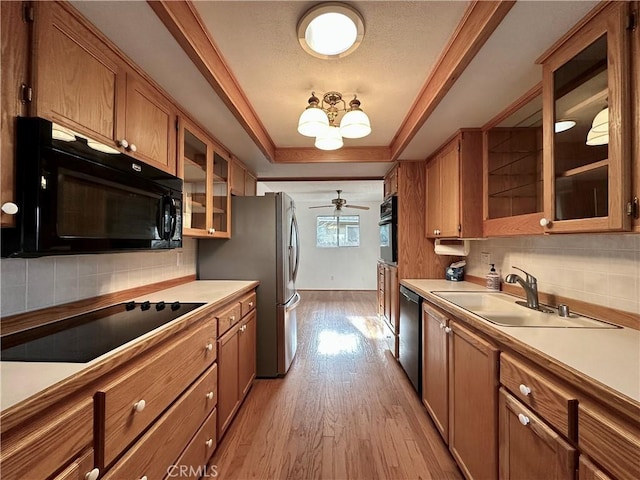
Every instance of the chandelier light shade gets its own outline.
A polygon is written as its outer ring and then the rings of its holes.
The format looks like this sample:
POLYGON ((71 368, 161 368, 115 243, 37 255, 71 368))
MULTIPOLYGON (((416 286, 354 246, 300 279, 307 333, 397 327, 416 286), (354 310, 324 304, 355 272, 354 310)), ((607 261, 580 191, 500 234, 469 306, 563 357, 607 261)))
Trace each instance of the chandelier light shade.
POLYGON ((586 145, 593 146, 605 145, 609 143, 609 122, 608 107, 606 107, 597 114, 592 122, 592 126, 587 135, 586 141, 586 145))
POLYGON ((330 125, 326 130, 324 134, 316 137, 315 147, 322 150, 337 150, 343 146, 343 141, 340 132, 339 128, 334 125, 330 125))
POLYGON ((329 92, 324 94, 321 102, 313 91, 308 101, 309 104, 300 116, 298 124, 298 132, 303 135, 316 137, 315 147, 324 150, 336 150, 343 146, 342 137, 349 138, 361 138, 371 134, 370 120, 366 114, 360 107, 361 103, 355 95, 347 107, 340 92, 329 92), (336 121, 338 117, 344 111, 339 127, 336 121))
POLYGON ((303 15, 298 24, 297 29, 298 40, 303 49, 312 56, 325 59, 341 58, 353 52, 360 44, 364 35, 364 24, 363 19, 359 12, 349 5, 337 2, 325 2, 313 7, 303 15))

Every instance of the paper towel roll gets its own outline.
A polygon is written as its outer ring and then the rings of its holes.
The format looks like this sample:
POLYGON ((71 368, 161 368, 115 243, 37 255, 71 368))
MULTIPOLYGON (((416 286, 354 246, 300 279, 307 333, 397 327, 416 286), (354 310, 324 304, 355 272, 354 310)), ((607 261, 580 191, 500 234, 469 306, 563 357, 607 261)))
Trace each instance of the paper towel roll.
POLYGON ((436 239, 434 249, 436 254, 440 255, 455 256, 468 256, 470 248, 470 242, 467 240, 444 240, 436 239))

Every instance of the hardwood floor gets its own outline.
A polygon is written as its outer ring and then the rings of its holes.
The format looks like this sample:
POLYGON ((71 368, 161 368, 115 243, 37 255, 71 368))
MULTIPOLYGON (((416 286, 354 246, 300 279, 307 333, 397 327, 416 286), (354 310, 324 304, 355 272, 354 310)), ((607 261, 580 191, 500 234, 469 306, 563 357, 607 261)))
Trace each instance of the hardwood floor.
POLYGON ((386 349, 376 311, 375 292, 326 292, 306 291, 301 293, 303 299, 298 309, 298 352, 289 372, 283 379, 258 379, 223 439, 210 463, 215 466, 219 478, 231 480, 258 479, 394 479, 458 479, 462 477, 411 385, 397 362, 386 349))

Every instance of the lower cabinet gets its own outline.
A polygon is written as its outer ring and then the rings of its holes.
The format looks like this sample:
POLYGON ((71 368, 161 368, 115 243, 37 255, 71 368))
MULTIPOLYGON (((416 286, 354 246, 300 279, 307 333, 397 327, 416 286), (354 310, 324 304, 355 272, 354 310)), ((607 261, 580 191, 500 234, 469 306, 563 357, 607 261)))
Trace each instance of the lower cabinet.
POLYGON ((608 476, 592 463, 583 455, 580 455, 579 461, 578 472, 578 480, 612 480, 612 477, 608 476))
POLYGON ((256 374, 256 313, 254 309, 233 326, 218 339, 219 387, 218 412, 218 426, 217 433, 218 439, 222 438, 251 386, 256 374))
POLYGON ((398 349, 399 345, 398 341, 399 299, 398 267, 379 262, 377 267, 378 275, 378 288, 377 292, 378 304, 378 315, 386 324, 385 332, 390 331, 393 335, 388 340, 389 348, 395 358, 398 358, 398 349))
POLYGON ((500 441, 500 478, 518 480, 522 479, 557 480, 574 480, 576 465, 576 450, 557 433, 530 410, 503 389, 501 389, 499 403, 500 441))
POLYGON ((496 478, 498 457, 497 415, 498 367, 498 350, 490 343, 455 321, 450 321, 449 360, 449 449, 467 478, 482 479, 496 478))

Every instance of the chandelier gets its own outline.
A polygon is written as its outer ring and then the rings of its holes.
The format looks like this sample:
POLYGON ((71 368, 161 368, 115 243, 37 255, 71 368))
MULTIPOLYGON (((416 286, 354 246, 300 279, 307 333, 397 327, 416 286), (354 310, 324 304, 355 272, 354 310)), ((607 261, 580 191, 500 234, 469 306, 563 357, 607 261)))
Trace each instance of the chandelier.
POLYGON ((308 100, 309 104, 300 116, 298 124, 298 132, 305 136, 316 137, 315 147, 324 150, 335 150, 343 147, 343 138, 361 138, 367 136, 371 131, 369 118, 360 108, 361 104, 356 95, 350 102, 348 108, 340 92, 329 92, 324 94, 321 102, 314 91, 308 100), (345 112, 338 126, 337 119, 341 112, 345 112))

